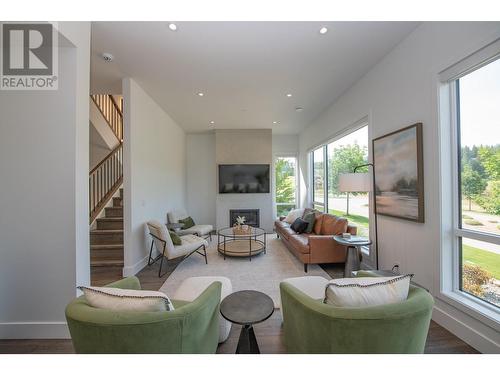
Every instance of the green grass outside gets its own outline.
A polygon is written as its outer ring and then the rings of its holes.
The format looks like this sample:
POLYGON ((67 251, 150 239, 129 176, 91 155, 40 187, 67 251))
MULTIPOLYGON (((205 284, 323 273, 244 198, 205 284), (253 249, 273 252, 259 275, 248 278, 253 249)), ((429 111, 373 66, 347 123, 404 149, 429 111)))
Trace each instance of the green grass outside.
MULTIPOLYGON (((465 262, 469 262, 477 265, 491 273, 496 279, 500 279, 500 255, 495 253, 463 244, 463 258, 465 262)), ((367 217, 356 215, 346 215, 344 211, 330 209, 329 212, 337 216, 341 216, 346 218, 351 222, 356 224, 359 228, 362 235, 368 235, 368 229, 369 221, 367 217)))
POLYGON ((495 253, 484 250, 463 244, 462 249, 462 254, 464 262, 469 262, 479 266, 485 270, 491 273, 496 279, 500 279, 500 255, 495 253))
POLYGON ((329 213, 334 215, 344 217, 348 219, 348 221, 358 226, 358 235, 364 236, 368 237, 369 219, 366 217, 359 215, 346 215, 344 211, 343 211, 331 209, 330 208, 329 213))

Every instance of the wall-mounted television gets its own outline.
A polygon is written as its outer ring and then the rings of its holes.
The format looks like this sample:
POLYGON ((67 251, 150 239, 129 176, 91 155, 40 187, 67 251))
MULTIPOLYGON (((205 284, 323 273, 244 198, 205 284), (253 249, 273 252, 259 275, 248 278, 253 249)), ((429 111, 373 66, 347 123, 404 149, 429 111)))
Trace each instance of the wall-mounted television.
POLYGON ((219 186, 219 193, 224 194, 231 193, 235 194, 252 193, 270 193, 270 164, 219 164, 218 168, 219 186))

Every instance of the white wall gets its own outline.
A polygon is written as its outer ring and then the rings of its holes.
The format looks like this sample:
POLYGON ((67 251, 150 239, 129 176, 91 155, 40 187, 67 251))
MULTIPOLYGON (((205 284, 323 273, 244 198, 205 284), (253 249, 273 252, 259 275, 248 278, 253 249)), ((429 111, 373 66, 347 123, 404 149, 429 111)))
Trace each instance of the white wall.
POLYGON ((107 144, 92 124, 93 123, 89 123, 89 169, 92 170, 98 164, 111 152, 111 148, 107 144))
MULTIPOLYGON (((439 163, 436 78, 439 72, 500 36, 500 23, 432 23, 422 24, 399 45, 300 134, 300 163, 307 182, 307 151, 315 145, 342 131, 345 127, 366 116, 369 118, 370 140, 416 122, 423 122, 425 202, 425 224, 419 224, 387 217, 379 216, 379 226, 380 268, 386 269, 399 262, 402 271, 415 274, 415 281, 431 290, 434 296, 439 297, 439 272, 432 264, 439 261, 440 218, 439 177, 439 163)), ((468 342, 483 351, 499 350, 499 333, 478 319, 465 318, 459 311, 437 298, 434 318, 468 342)), ((302 193, 302 202, 306 203, 306 195, 302 193)))
POLYGON ((299 150, 299 139, 298 135, 272 135, 272 148, 273 156, 283 154, 298 154, 299 150))
POLYGON ((150 241, 145 223, 153 218, 166 224, 166 215, 169 210, 185 207, 186 167, 185 133, 133 79, 123 79, 124 112, 124 276, 135 274, 147 264, 150 241))
POLYGON ((65 305, 77 295, 76 286, 89 283, 88 178, 88 109, 90 45, 90 22, 65 23, 61 21, 58 28, 70 41, 60 36, 59 63, 59 89, 52 91, 0 91, 0 172, 2 176, 0 200, 0 300, 0 338, 62 338, 69 337, 64 314, 65 305))
POLYGON ((216 227, 216 207, 217 185, 217 172, 215 158, 215 133, 197 133, 186 135, 187 172, 187 197, 186 201, 188 214, 192 216, 195 223, 204 224, 210 224, 216 227))
MULTIPOLYGON (((266 203, 267 226, 272 227, 273 212, 268 213, 269 197, 258 194, 238 196, 234 195, 224 197, 220 201, 217 191, 217 173, 215 131, 208 133, 193 133, 187 135, 186 149, 187 157, 187 207, 189 214, 193 217, 195 222, 212 224, 214 227, 227 226, 227 208, 253 208, 251 204, 255 204, 255 198, 264 199, 266 203), (217 224, 217 201, 220 207, 219 224, 217 224)), ((272 135, 272 155, 283 154, 298 154, 299 147, 298 142, 298 135, 272 135)), ((219 147, 224 148, 228 145, 235 141, 219 139, 219 147)), ((265 163, 269 162, 269 142, 266 142, 265 163)), ((240 159, 245 163, 251 163, 254 158, 245 156, 240 159)), ((233 158, 229 156, 228 160, 235 162, 233 158)))

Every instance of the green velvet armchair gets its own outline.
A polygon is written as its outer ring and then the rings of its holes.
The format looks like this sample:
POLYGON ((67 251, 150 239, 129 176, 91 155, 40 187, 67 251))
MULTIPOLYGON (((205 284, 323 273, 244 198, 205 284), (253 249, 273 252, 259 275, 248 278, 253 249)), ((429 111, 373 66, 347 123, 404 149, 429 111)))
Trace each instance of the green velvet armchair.
MULTIPOLYGON (((172 301, 176 310, 167 312, 118 312, 90 307, 84 296, 75 299, 66 307, 66 317, 76 353, 215 353, 218 345, 219 329, 219 307, 221 288, 221 282, 214 282, 196 299, 192 302, 172 301)), ((124 289, 141 289, 140 282, 136 277, 129 277, 113 283, 106 286, 124 289)))
MULTIPOLYGON (((428 292, 421 288, 410 286, 408 299, 402 303, 375 306, 364 308, 340 308, 325 304, 320 300, 313 299, 288 283, 282 281, 280 288, 282 309, 284 324, 284 333, 285 345, 289 353, 423 353, 427 336, 434 300, 428 292)), ((363 276, 373 276, 367 274, 363 276)))

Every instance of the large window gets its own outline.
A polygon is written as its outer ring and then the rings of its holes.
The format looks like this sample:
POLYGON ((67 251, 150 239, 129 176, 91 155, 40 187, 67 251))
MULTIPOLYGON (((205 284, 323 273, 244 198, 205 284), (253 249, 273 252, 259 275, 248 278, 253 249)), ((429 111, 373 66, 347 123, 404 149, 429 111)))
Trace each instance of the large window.
MULTIPOLYGON (((356 130, 316 149, 311 153, 312 161, 313 207, 319 210, 348 218, 349 222, 357 226, 359 235, 369 237, 369 193, 339 191, 339 175, 345 173, 352 173, 355 167, 368 163, 368 127, 364 126, 356 130)), ((365 168, 356 172, 365 172, 369 171, 365 168)))
POLYGON ((455 185, 457 205, 455 223, 456 249, 459 266, 459 286, 460 290, 498 307, 500 306, 500 59, 499 59, 453 81, 451 85, 455 100, 456 116, 456 158, 457 176, 455 185))
POLYGON ((277 157, 275 160, 275 192, 276 212, 278 216, 286 216, 290 210, 296 208, 297 196, 297 157, 277 157))

